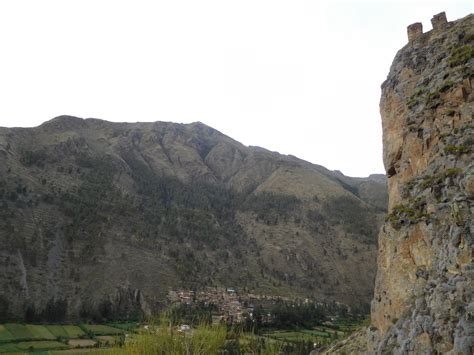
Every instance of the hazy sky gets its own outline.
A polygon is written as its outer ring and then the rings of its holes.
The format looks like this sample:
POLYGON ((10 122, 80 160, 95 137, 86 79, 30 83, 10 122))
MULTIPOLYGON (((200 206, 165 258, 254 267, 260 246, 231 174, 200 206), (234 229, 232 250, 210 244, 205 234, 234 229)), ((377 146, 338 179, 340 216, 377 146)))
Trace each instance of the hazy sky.
POLYGON ((396 51, 406 44, 406 26, 419 20, 428 31, 432 15, 445 10, 450 21, 474 12, 474 0, 421 1, 344 1, 256 0, 126 1, 112 0, 76 1, 0 0, 0 126, 34 126, 61 114, 100 118, 112 121, 144 121, 203 122, 248 145, 257 145, 286 154, 291 154, 352 176, 362 176, 383 171, 380 116, 378 108, 381 82, 385 79, 396 51))

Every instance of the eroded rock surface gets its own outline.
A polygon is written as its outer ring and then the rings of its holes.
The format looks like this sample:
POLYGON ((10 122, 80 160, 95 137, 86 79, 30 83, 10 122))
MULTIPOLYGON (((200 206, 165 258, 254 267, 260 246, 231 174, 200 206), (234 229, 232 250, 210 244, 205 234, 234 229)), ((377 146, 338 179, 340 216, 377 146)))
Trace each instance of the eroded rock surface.
POLYGON ((388 177, 389 201, 389 215, 379 234, 379 256, 374 299, 372 303, 372 326, 369 332, 369 352, 403 354, 439 353, 460 354, 472 354, 474 342, 474 304, 472 300, 474 268, 472 261, 473 230, 474 165, 473 152, 474 19, 473 14, 419 35, 397 53, 387 79, 383 84, 380 106, 383 125, 384 161, 388 177))

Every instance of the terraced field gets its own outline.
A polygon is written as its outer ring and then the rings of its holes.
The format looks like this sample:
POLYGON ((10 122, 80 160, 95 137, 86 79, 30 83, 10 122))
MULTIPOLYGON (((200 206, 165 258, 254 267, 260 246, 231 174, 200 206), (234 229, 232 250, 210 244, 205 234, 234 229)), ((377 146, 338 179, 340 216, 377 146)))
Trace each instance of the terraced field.
MULTIPOLYGON (((8 323, 4 324, 0 324, 0 354, 13 353, 25 353, 34 352, 40 354, 53 354, 89 352, 93 348, 100 344, 101 347, 111 346, 119 343, 126 331, 113 326, 103 325, 91 325, 87 324, 75 325, 41 325, 27 324, 8 323)), ((122 327, 129 330, 131 325, 126 325, 122 327)))

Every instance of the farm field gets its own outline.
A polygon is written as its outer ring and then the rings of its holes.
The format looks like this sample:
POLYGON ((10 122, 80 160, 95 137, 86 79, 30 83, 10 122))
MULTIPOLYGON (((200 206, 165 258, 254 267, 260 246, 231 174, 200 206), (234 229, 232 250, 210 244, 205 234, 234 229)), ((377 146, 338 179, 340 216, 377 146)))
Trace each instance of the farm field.
POLYGON ((330 341, 331 337, 330 333, 317 332, 310 329, 306 330, 278 331, 274 331, 262 334, 262 336, 280 341, 294 343, 304 341, 308 341, 322 343, 326 343, 330 341))
POLYGON ((15 340, 15 338, 5 326, 6 325, 0 325, 0 342, 6 341, 15 340))
POLYGON ((118 344, 126 331, 109 325, 91 325, 87 324, 73 325, 46 325, 8 323, 4 324, 0 324, 0 354, 16 353, 16 354, 33 352, 38 354, 55 354, 74 353, 78 354, 85 353, 89 354, 101 351, 96 346, 106 347, 118 344))
POLYGON ((95 340, 89 339, 69 339, 67 343, 68 345, 73 347, 76 348, 85 348, 94 346, 97 342, 95 340))
POLYGON ((11 353, 35 351, 61 349, 67 349, 68 347, 67 345, 61 342, 55 341, 24 341, 26 342, 10 343, 0 344, 0 353, 11 353))
POLYGON ((121 329, 106 325, 83 325, 83 328, 90 332, 94 333, 94 335, 116 335, 123 334, 124 331, 121 329))
POLYGON ((112 346, 119 342, 119 340, 116 336, 112 336, 108 335, 109 336, 98 336, 96 337, 99 341, 101 344, 106 345, 112 346))
POLYGON ((284 342, 295 343, 305 341, 305 342, 309 341, 322 344, 327 344, 333 341, 333 340, 341 338, 349 334, 361 326, 361 322, 340 321, 326 322, 323 326, 319 326, 309 329, 270 330, 263 333, 262 336, 284 342))

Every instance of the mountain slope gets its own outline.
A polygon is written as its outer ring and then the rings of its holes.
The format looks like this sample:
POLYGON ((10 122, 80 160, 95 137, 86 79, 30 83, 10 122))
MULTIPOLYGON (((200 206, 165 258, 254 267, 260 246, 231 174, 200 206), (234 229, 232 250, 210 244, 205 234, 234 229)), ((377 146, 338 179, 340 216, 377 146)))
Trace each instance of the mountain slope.
POLYGON ((0 317, 45 317, 49 309, 58 309, 71 318, 98 314, 128 318, 139 312, 150 312, 159 307, 169 288, 225 285, 243 288, 259 293, 314 297, 360 305, 367 304, 371 297, 375 263, 376 233, 386 206, 386 190, 384 177, 350 178, 290 156, 285 156, 256 147, 247 147, 200 122, 186 125, 163 122, 147 123, 113 123, 100 120, 61 116, 34 128, 0 128, 0 267, 5 271, 0 277, 0 317))

